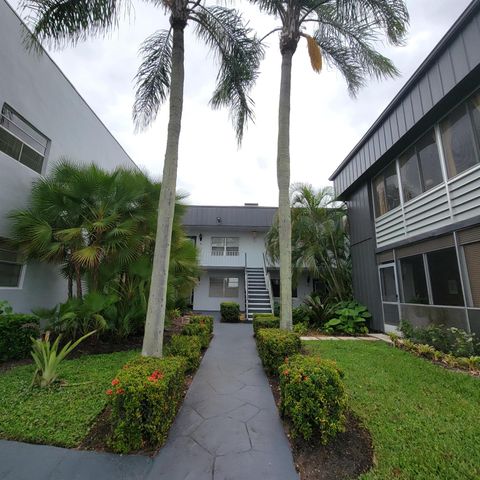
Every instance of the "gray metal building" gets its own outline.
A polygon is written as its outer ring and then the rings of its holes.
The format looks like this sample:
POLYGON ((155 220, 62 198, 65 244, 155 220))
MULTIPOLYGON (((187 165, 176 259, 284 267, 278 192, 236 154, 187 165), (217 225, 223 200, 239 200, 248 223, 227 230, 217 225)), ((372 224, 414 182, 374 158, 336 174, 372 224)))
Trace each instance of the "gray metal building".
POLYGON ((368 306, 373 315, 373 328, 380 330, 393 330, 403 318, 418 326, 436 322, 480 333, 480 5, 480 0, 474 0, 347 157, 331 176, 338 196, 348 203, 352 251, 354 291, 357 299, 368 306))
POLYGON ((48 55, 28 52, 23 45, 24 25, 11 6, 4 0, 0 0, 0 300, 8 300, 18 312, 27 312, 36 307, 50 306, 66 299, 66 283, 52 267, 34 263, 24 264, 17 254, 4 242, 9 235, 8 211, 25 206, 33 182, 52 168, 56 161, 63 157, 78 163, 95 163, 106 169, 113 169, 118 166, 136 168, 134 163, 48 55))

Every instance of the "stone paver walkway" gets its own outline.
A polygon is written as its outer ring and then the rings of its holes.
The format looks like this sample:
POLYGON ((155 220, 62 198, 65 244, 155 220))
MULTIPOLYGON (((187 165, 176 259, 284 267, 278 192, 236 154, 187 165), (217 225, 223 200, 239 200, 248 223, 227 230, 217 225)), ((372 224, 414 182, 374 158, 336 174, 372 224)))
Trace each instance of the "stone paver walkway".
POLYGON ((167 443, 154 459, 137 456, 122 456, 79 451, 14 442, 0 441, 0 480, 88 480, 92 479, 107 480, 298 480, 289 445, 281 424, 271 391, 257 354, 251 325, 215 323, 215 336, 190 387, 182 407, 173 425, 167 443))

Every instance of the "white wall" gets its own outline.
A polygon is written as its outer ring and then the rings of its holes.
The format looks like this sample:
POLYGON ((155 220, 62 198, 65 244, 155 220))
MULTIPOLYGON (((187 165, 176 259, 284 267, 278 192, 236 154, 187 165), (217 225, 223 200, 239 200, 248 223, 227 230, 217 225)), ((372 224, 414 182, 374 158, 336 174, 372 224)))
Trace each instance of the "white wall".
MULTIPOLYGON (((313 281, 309 276, 307 272, 302 272, 299 277, 297 284, 297 297, 292 298, 292 302, 295 307, 300 305, 305 297, 311 294, 313 290, 313 281), (309 279, 309 282, 306 281, 309 279)), ((270 277, 275 279, 279 278, 279 270, 271 270, 270 273, 270 277)), ((277 302, 281 301, 278 296, 273 299, 277 302)))
POLYGON ((241 311, 245 311, 245 297, 244 293, 245 287, 244 274, 244 270, 225 270, 211 270, 205 271, 201 274, 200 281, 196 287, 194 293, 194 298, 193 309, 197 311, 220 311, 220 304, 223 302, 236 302, 240 304, 241 311), (230 276, 239 278, 239 296, 235 298, 230 297, 226 298, 212 297, 209 296, 209 282, 210 276, 230 276))
MULTIPOLYGON (((51 140, 42 173, 48 172, 62 156, 82 164, 95 163, 106 169, 113 169, 118 166, 136 168, 131 159, 48 56, 28 52, 22 42, 23 28, 21 22, 4 0, 0 0, 0 111, 4 103, 8 104, 51 140)), ((0 289, 0 300, 8 300, 17 312, 29 312, 31 308, 51 306, 66 299, 66 281, 59 276, 56 269, 47 265, 30 264, 26 267, 23 289, 0 289)), ((39 178, 39 174, 6 155, 0 152, 0 237, 9 237, 9 223, 6 216, 11 210, 25 207, 33 181, 39 178)))

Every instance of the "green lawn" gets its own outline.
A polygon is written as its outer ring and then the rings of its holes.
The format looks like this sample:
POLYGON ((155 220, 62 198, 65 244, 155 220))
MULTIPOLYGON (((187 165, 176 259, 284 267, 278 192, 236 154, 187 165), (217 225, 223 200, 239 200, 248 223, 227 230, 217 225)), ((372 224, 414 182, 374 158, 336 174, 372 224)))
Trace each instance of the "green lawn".
POLYGON ((62 387, 58 386, 44 389, 30 388, 34 369, 33 365, 17 367, 0 375, 0 438, 70 447, 76 447, 86 435, 94 419, 104 408, 107 398, 105 391, 118 370, 137 353, 133 351, 101 355, 83 356, 77 359, 64 361, 60 369, 60 378, 67 381, 71 386, 62 387), (87 382, 81 385, 72 384, 87 382))
POLYGON ((325 358, 335 359, 345 373, 345 380, 352 408, 368 428, 373 438, 376 466, 361 479, 463 480, 480 478, 480 379, 441 368, 411 354, 391 347, 382 342, 338 341, 305 342, 306 349, 325 358))

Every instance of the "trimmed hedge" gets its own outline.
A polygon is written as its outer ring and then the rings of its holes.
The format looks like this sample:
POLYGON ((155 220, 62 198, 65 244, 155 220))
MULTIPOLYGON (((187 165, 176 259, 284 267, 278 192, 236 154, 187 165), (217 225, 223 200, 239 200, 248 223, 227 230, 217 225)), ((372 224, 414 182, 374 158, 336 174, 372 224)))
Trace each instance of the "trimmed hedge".
POLYGON ((11 360, 27 358, 30 354, 32 342, 30 337, 38 337, 40 332, 39 317, 29 314, 7 314, 5 315, 0 315, 0 362, 11 360))
POLYGON ((211 337, 210 328, 207 323, 189 323, 183 327, 182 332, 181 330, 181 335, 190 336, 198 336, 201 342, 202 348, 208 348, 210 341, 211 337))
POLYGON ((253 325, 254 335, 256 336, 259 329, 264 328, 280 328, 280 319, 273 314, 269 313, 254 313, 253 316, 253 325))
POLYGON ((157 448, 165 442, 170 427, 175 417, 185 386, 186 359, 182 357, 166 357, 162 358, 146 357, 139 357, 123 367, 112 381, 112 388, 105 392, 110 396, 112 431, 110 445, 116 453, 125 453, 138 450, 146 447, 157 448))
POLYGON ((202 347, 200 338, 197 336, 191 336, 173 335, 170 340, 170 342, 166 347, 166 356, 178 356, 185 357, 187 364, 187 371, 192 372, 196 370, 200 364, 201 354, 201 349, 202 347))
POLYGON ((318 437, 322 444, 326 444, 332 438, 345 429, 345 411, 347 402, 342 373, 337 367, 334 361, 324 360, 317 356, 296 355, 287 359, 279 369, 280 377, 281 411, 282 415, 289 418, 292 423, 292 435, 301 436, 305 440, 310 440, 313 436, 318 437))
POLYGON ((285 358, 300 352, 301 346, 300 335, 289 331, 278 329, 268 329, 259 329, 256 338, 259 355, 267 372, 272 375, 277 375, 279 366, 284 362, 285 358))
POLYGON ((214 321, 214 320, 212 316, 202 315, 194 315, 190 316, 190 323, 193 324, 203 324, 207 325, 209 333, 213 335, 214 321))
POLYGON ((240 321, 240 305, 235 302, 222 302, 220 306, 221 318, 222 322, 227 322, 234 323, 240 321))

